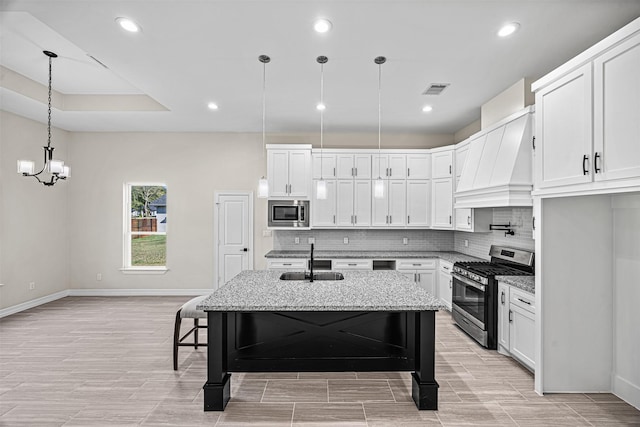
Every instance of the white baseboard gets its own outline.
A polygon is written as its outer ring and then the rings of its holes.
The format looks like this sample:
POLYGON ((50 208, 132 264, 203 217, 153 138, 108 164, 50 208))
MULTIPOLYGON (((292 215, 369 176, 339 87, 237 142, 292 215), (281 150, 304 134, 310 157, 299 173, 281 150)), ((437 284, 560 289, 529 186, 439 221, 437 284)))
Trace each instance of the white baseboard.
POLYGON ((1 318, 23 311, 29 309, 34 308, 40 305, 44 304, 63 298, 69 295, 69 290, 65 290, 56 293, 41 297, 22 303, 9 307, 0 310, 0 318, 1 318))
POLYGON ((198 296, 212 293, 214 289, 68 289, 9 307, 0 310, 0 318, 2 318, 26 310, 69 296, 198 296))
POLYGON ((613 382, 613 393, 620 398, 636 408, 640 410, 640 386, 636 385, 621 377, 617 375, 614 375, 613 382))

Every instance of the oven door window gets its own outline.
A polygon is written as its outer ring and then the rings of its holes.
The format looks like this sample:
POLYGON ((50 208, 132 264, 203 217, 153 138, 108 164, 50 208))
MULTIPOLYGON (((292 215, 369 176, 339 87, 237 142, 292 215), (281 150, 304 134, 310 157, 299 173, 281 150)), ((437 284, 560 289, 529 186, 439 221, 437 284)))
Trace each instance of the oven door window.
POLYGON ((468 314, 472 316, 480 322, 485 323, 485 292, 472 286, 466 284, 454 278, 453 281, 453 303, 468 314))
POLYGON ((299 206, 273 206, 273 220, 278 221, 298 221, 298 212, 299 206))

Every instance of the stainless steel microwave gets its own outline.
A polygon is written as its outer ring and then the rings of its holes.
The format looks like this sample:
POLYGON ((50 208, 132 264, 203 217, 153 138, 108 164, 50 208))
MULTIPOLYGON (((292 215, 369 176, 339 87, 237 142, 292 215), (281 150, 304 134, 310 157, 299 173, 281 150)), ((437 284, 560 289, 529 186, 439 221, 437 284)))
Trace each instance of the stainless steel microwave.
POLYGON ((268 226, 271 227, 296 228, 309 228, 309 201, 305 200, 268 200, 268 226))

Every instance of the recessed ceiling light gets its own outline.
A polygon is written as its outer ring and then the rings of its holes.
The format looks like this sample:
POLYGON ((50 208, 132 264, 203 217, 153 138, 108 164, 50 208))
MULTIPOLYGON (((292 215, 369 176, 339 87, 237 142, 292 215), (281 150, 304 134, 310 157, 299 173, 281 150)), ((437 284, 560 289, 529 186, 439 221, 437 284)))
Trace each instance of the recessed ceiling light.
POLYGON ((320 111, 324 111, 326 109, 326 105, 322 103, 318 103, 316 107, 316 109, 320 111))
POLYGON ((209 102, 208 105, 207 105, 210 110, 218 110, 218 108, 219 108, 217 104, 213 102, 209 102))
POLYGON ((520 25, 520 24, 516 22, 512 22, 512 23, 505 24, 498 32, 498 36, 502 37, 506 37, 514 33, 519 29, 520 25))
POLYGON ((319 33, 325 33, 331 30, 332 26, 332 24, 329 20, 325 19, 317 19, 314 23, 314 30, 319 33))
POLYGON ((433 109, 433 107, 429 105, 425 105, 422 109, 423 112, 431 112, 433 109))
POLYGON ((139 32, 141 31, 141 27, 134 21, 128 18, 121 17, 117 17, 119 18, 116 18, 116 22, 125 30, 129 32, 135 32, 133 33, 139 32))

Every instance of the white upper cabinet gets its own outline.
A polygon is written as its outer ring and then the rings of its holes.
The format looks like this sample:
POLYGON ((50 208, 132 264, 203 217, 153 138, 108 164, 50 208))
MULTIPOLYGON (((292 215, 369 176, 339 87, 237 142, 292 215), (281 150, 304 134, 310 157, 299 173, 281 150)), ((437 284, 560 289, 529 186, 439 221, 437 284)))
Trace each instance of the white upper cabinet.
POLYGON ((452 178, 440 178, 432 180, 432 189, 433 193, 432 202, 432 228, 445 229, 453 229, 453 199, 452 178))
POLYGON ((312 227, 336 227, 336 180, 327 180, 326 183, 327 195, 326 199, 317 199, 317 180, 313 180, 313 197, 311 205, 312 209, 311 221, 312 227))
POLYGON ((640 177, 640 33, 608 51, 594 61, 594 152, 593 156, 594 180, 599 181, 640 177))
POLYGON ((358 227, 367 227, 371 225, 371 180, 337 180, 337 198, 336 225, 341 228, 358 227))
POLYGON ((405 225, 406 207, 406 180, 383 180, 384 190, 384 198, 372 198, 372 225, 385 227, 394 226, 401 226, 405 225))
POLYGON ((405 179, 406 175, 407 159, 405 154, 382 154, 381 155, 375 154, 372 157, 372 178, 376 180, 379 176, 384 179, 405 179))
POLYGON ((431 154, 409 154, 406 156, 407 168, 407 176, 406 174, 408 180, 423 180, 431 178, 431 154))
POLYGON ((431 182, 428 180, 407 180, 406 186, 407 192, 407 226, 416 227, 424 227, 430 225, 430 211, 431 189, 431 182))
POLYGON ((330 154, 318 153, 314 152, 312 156, 313 158, 313 179, 332 179, 336 178, 336 154, 330 154))
POLYGON ((625 191, 639 191, 640 184, 640 19, 637 19, 539 80, 533 83, 532 88, 536 93, 536 145, 534 153, 535 165, 535 195, 559 195, 600 194, 625 191))
POLYGON ((297 146, 277 145, 267 145, 267 172, 269 187, 269 197, 280 198, 301 198, 305 199, 309 197, 311 181, 311 146, 302 146, 307 148, 289 148, 297 146))
POLYGON ((452 147, 443 151, 434 152, 431 154, 432 162, 432 178, 440 178, 453 177, 453 155, 454 151, 452 147))
POLYGON ((371 154, 339 154, 336 156, 337 162, 337 179, 348 179, 352 178, 357 179, 370 179, 371 177, 372 165, 371 154))

